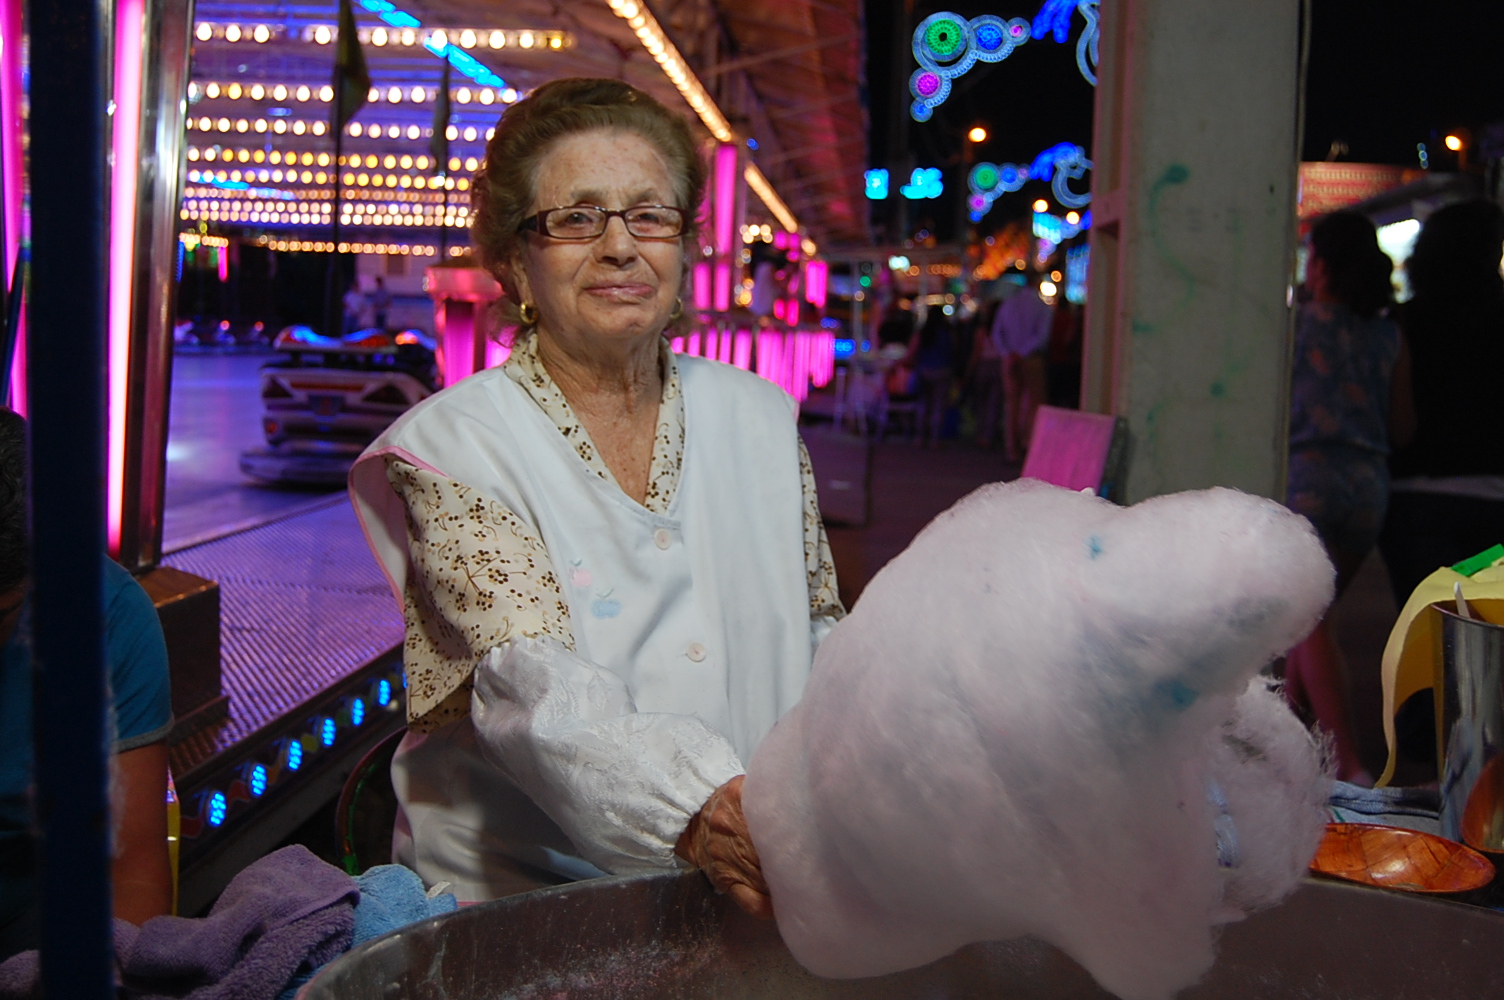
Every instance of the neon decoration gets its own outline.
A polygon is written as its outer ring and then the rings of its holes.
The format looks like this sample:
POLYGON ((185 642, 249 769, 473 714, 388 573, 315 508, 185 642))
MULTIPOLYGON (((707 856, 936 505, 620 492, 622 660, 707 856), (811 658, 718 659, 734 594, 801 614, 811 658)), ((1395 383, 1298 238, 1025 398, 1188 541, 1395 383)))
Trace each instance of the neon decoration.
POLYGON ((725 312, 730 309, 732 292, 731 287, 731 267, 729 263, 723 261, 716 264, 714 273, 712 305, 716 311, 725 312))
POLYGON ((1066 208, 1079 209, 1091 202, 1090 192, 1078 193, 1070 188, 1069 182, 1082 178, 1093 165, 1082 147, 1068 143, 1060 143, 1041 152, 1029 165, 981 163, 975 165, 967 178, 971 193, 968 204, 974 222, 979 220, 1002 194, 1017 191, 1029 180, 1050 180, 1055 199, 1066 208))
POLYGON ((916 168, 912 171, 910 183, 900 187, 900 193, 906 198, 912 200, 939 198, 943 191, 943 185, 939 168, 916 168))
POLYGON ((220 791, 214 791, 207 801, 207 822, 212 826, 217 827, 223 824, 226 817, 228 808, 228 801, 224 793, 220 791))
POLYGON ((351 703, 350 708, 350 719, 351 725, 356 727, 361 726, 365 718, 366 707, 363 699, 359 698, 355 698, 351 703))
POLYGON ((261 764, 255 764, 251 769, 248 776, 247 785, 252 797, 260 797, 266 791, 268 780, 268 773, 266 767, 261 764))
MULTIPOLYGON (((836 338, 831 332, 798 330, 793 332, 736 330, 707 329, 693 331, 686 337, 673 338, 669 345, 675 353, 698 356, 702 355, 755 373, 779 386, 800 401, 807 398, 810 386, 823 387, 834 377, 836 338)), ((779 300, 774 306, 786 314, 791 304, 797 317, 797 300, 779 300)))
MULTIPOLYGON (((448 42, 447 36, 436 32, 423 39, 423 47, 436 56, 446 60, 458 71, 481 85, 505 89, 506 83, 462 48, 448 42)), ((361 6, 394 27, 418 29, 422 27, 422 22, 411 14, 398 8, 387 0, 360 0, 361 6)))
POLYGON ((122 528, 132 297, 136 240, 138 157, 143 56, 144 0, 118 0, 115 19, 114 113, 111 120, 113 161, 110 186, 110 235, 108 305, 108 415, 106 516, 109 551, 118 553, 122 528))
POLYGON ((889 195, 889 171, 885 169, 871 169, 864 172, 865 186, 865 196, 871 200, 886 200, 889 195))
POLYGON ((827 300, 829 265, 824 261, 811 261, 806 264, 805 271, 805 299, 818 309, 824 309, 827 300))
POLYGON ((1032 232, 1035 237, 1057 244, 1061 243, 1089 229, 1093 223, 1090 211, 1079 217, 1077 222, 1071 222, 1067 219, 1047 212, 1037 212, 1033 213, 1032 232))
POLYGON ((713 207, 715 251, 721 255, 729 254, 737 248, 734 242, 736 223, 737 172, 739 152, 735 144, 723 143, 715 149, 713 164, 713 207))
POLYGON ((304 750, 301 740, 294 738, 288 742, 286 757, 286 766, 289 771, 297 771, 303 762, 304 750))
POLYGON ((1066 255, 1066 273, 1065 296, 1068 301, 1074 304, 1083 304, 1086 298, 1090 256, 1090 246, 1084 244, 1067 249, 1066 255))
POLYGON ((336 723, 333 718, 327 717, 322 720, 319 732, 320 740, 325 747, 329 747, 333 745, 335 741, 337 730, 336 723))
POLYGON ((989 14, 968 19, 952 12, 938 12, 922 20, 914 31, 912 50, 919 67, 910 77, 911 115, 915 121, 926 122, 950 94, 953 80, 967 73, 977 62, 998 63, 1032 38, 1037 41, 1049 37, 1058 43, 1066 43, 1073 14, 1079 12, 1087 23, 1077 43, 1077 65, 1083 77, 1095 87, 1099 48, 1099 0, 1046 0, 1032 24, 1024 18, 1003 19, 989 14))
POLYGON ((377 690, 376 699, 379 706, 386 707, 392 701, 392 690, 390 682, 385 679, 381 679, 377 685, 377 690))
POLYGON ((912 47, 919 68, 910 77, 910 91, 914 99, 910 116, 921 122, 929 120, 935 108, 949 97, 953 80, 969 71, 978 61, 993 63, 1002 61, 1030 37, 1030 24, 1020 17, 1009 21, 990 14, 968 20, 954 13, 940 12, 923 19, 915 29, 912 47))
MULTIPOLYGON (((0 4, 0 162, 3 166, 3 175, 0 179, 0 209, 4 214, 4 245, 0 249, 0 264, 3 268, 3 282, 9 286, 20 250, 23 224, 22 200, 23 128, 21 117, 23 35, 22 30, 22 3, 18 0, 3 0, 0 4)), ((8 405, 23 416, 28 412, 26 393, 25 316, 23 302, 11 358, 9 368, 8 405)), ((6 397, 7 386, 0 385, 0 397, 6 397)), ((0 362, 0 372, 7 366, 0 362)))

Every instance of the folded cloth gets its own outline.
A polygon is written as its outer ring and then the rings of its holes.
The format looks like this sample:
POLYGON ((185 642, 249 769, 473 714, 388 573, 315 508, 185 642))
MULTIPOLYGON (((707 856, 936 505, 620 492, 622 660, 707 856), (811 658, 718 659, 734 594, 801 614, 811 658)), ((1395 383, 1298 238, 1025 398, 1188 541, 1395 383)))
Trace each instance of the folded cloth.
MULTIPOLYGON (((273 1000, 298 973, 321 966, 350 948, 358 890, 353 879, 337 868, 322 861, 301 845, 291 845, 254 862, 233 879, 205 918, 155 917, 138 928, 117 919, 114 944, 121 985, 127 994, 139 1000, 166 998, 193 1000, 273 1000)), ((0 1000, 21 1000, 40 995, 38 951, 17 955, 0 967, 0 1000)))
POLYGON ((360 901, 356 908, 352 947, 417 921, 450 912, 457 908, 456 897, 450 893, 441 893, 430 898, 420 877, 412 870, 397 864, 374 866, 355 880, 361 892, 360 901))
MULTIPOLYGON (((360 899, 355 909, 351 948, 412 923, 455 910, 457 903, 454 894, 444 893, 429 897, 418 874, 400 864, 374 866, 354 880, 360 891, 360 899)), ((292 979, 278 1000, 293 1000, 300 988, 319 970, 312 967, 292 979)))
POLYGON ((1439 835, 1439 792, 1433 788, 1399 787, 1366 788, 1337 780, 1329 797, 1328 808, 1333 822, 1374 823, 1411 829, 1439 835))
POLYGON ((1435 788, 1399 787, 1367 788, 1336 780, 1329 798, 1329 805, 1351 812, 1372 816, 1388 814, 1407 815, 1434 818, 1439 814, 1440 794, 1435 788))

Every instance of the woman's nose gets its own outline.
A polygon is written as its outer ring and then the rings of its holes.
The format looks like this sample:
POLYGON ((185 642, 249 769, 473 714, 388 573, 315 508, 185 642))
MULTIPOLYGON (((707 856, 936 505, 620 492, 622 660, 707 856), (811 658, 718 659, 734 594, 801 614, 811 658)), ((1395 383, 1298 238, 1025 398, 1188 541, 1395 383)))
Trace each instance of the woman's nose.
POLYGON ((596 243, 597 253, 601 260, 618 265, 629 263, 634 260, 638 254, 636 241, 626 228, 625 220, 619 216, 614 216, 607 219, 605 230, 596 243))

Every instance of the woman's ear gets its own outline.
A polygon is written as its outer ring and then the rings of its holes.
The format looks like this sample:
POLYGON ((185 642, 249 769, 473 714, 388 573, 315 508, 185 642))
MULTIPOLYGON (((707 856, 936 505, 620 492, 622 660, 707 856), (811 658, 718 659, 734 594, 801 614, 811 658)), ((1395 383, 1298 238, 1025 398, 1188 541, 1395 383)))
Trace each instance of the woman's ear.
POLYGON ((525 269, 515 255, 499 268, 498 278, 509 298, 518 304, 535 302, 525 269))

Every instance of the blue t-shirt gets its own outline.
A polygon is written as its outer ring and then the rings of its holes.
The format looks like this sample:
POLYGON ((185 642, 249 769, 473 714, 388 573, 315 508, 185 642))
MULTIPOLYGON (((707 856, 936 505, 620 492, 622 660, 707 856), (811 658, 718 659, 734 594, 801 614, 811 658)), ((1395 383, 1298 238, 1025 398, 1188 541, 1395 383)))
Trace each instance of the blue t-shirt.
MULTIPOLYGON (((6 945, 23 929, 13 925, 26 919, 33 900, 35 864, 30 805, 33 763, 33 709, 28 607, 14 635, 0 649, 0 961, 6 956, 6 945)), ((153 601, 129 573, 112 560, 106 559, 104 573, 105 622, 112 714, 113 750, 117 753, 162 741, 172 726, 170 681, 165 641, 153 601)))

